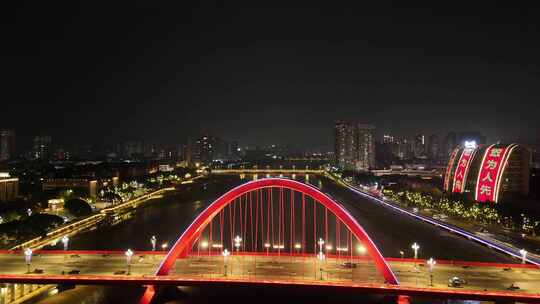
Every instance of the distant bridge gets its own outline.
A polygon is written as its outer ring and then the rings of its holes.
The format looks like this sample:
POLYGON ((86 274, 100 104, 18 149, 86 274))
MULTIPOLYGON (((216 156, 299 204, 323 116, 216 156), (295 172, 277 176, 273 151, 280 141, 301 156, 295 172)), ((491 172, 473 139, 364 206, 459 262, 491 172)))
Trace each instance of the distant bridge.
POLYGON ((212 173, 219 174, 278 174, 285 174, 289 175, 294 174, 323 174, 325 171, 321 169, 298 168, 292 169, 286 169, 264 168, 241 168, 239 169, 212 169, 212 173))

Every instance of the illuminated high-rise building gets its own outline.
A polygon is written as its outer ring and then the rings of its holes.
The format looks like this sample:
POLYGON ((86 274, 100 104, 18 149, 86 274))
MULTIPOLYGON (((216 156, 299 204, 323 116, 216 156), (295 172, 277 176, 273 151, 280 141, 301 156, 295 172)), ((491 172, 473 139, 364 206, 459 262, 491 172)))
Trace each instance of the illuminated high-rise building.
POLYGON ((51 154, 50 156, 52 140, 51 136, 37 136, 33 138, 32 158, 36 160, 48 161, 51 156, 51 154))
POLYGON ((357 170, 368 170, 375 167, 375 126, 364 124, 353 124, 346 122, 336 122, 335 127, 335 155, 336 165, 342 169, 357 170))
POLYGON ((417 158, 425 158, 426 154, 426 142, 425 135, 423 134, 419 134, 415 136, 414 141, 414 156, 417 158))
POLYGON ((428 138, 427 145, 427 156, 432 159, 438 159, 440 155, 440 147, 439 136, 435 134, 433 134, 428 138))
POLYGON ((205 164, 209 164, 212 162, 216 148, 216 141, 215 137, 208 134, 204 134, 197 140, 196 144, 196 148, 195 155, 197 160, 205 164))
POLYGON ((15 157, 15 132, 14 130, 10 130, 2 129, 4 130, 0 130, 0 162, 8 160, 15 157))
POLYGON ((349 123, 345 122, 336 122, 334 127, 335 135, 335 162, 338 167, 344 169, 355 169, 355 161, 357 154, 356 133, 355 126, 349 123))
POLYGON ((375 167, 375 128, 373 125, 363 124, 358 124, 357 127, 358 140, 357 141, 358 149, 357 147, 356 168, 358 170, 367 170, 371 169, 375 167))

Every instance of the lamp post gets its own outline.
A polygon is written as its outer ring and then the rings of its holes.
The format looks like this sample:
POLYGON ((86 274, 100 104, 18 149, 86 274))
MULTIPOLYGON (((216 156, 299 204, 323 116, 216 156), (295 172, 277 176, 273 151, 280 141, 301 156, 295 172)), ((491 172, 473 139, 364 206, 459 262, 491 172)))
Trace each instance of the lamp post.
POLYGON ((155 235, 153 235, 150 239, 150 240, 152 247, 152 251, 155 251, 156 249, 157 239, 155 235))
POLYGON ((224 259, 224 276, 227 276, 227 258, 230 254, 230 253, 227 249, 224 249, 223 253, 222 251, 222 255, 224 259))
POLYGON ((323 246, 325 243, 325 241, 321 238, 320 238, 317 243, 319 246, 319 252, 317 256, 320 261, 321 259, 321 261, 325 259, 325 254, 323 252, 323 246))
POLYGON ((207 249, 209 247, 209 243, 207 241, 203 241, 201 242, 201 246, 203 250, 203 251, 207 249))
POLYGON ((522 249, 518 252, 521 254, 522 261, 522 264, 526 264, 526 260, 528 252, 524 249, 522 249))
POLYGON ((365 254, 367 250, 365 246, 361 245, 359 245, 357 249, 358 249, 358 252, 362 255, 364 255, 365 254))
POLYGON ((430 286, 433 286, 433 268, 436 263, 436 261, 432 258, 430 258, 427 262, 427 263, 429 267, 430 282, 430 286))
POLYGON ((168 247, 168 242, 167 244, 166 242, 161 245, 162 250, 166 250, 168 247))
MULTIPOLYGON (((63 245, 64 252, 65 254, 68 249, 69 241, 69 237, 66 235, 62 237, 61 241, 63 244, 63 245)), ((64 258, 68 257, 66 256, 68 255, 64 254, 64 258)))
POLYGON ((296 249, 296 254, 298 255, 301 248, 302 247, 301 244, 297 243, 294 245, 295 251, 296 249))
POLYGON ((68 249, 69 242, 69 238, 66 234, 65 236, 63 236, 61 240, 63 244, 64 251, 67 251, 68 249))
POLYGON ((269 243, 265 243, 264 246, 266 249, 266 256, 270 255, 269 254, 269 249, 271 245, 269 243))
POLYGON ((27 264, 27 273, 30 273, 30 268, 32 256, 33 252, 32 249, 28 248, 24 251, 26 266, 27 264))
POLYGON ((412 250, 413 248, 414 254, 414 267, 417 268, 416 259, 417 261, 418 255, 418 251, 420 247, 415 241, 411 246, 412 250))
POLYGON ((401 257, 402 260, 404 257, 404 251, 400 250, 399 253, 401 257))
POLYGON ((242 239, 241 237, 237 235, 234 239, 234 245, 236 249, 237 254, 239 253, 239 249, 241 245, 242 239))
POLYGON ((131 249, 127 249, 125 253, 127 265, 128 271, 127 270, 127 275, 130 275, 131 269, 131 263, 132 257, 134 253, 131 249))
POLYGON ((420 247, 416 242, 412 244, 411 247, 413 249, 414 253, 414 259, 417 259, 418 257, 418 251, 420 247))

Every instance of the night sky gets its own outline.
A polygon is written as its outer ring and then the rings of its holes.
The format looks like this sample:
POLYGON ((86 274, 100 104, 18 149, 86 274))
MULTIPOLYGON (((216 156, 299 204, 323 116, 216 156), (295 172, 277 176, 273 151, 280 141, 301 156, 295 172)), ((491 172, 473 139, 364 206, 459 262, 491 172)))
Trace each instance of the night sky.
POLYGON ((408 1, 383 4, 378 1, 357 1, 348 3, 377 2, 377 6, 337 6, 337 1, 311 2, 312 7, 273 7, 277 2, 251 1, 247 2, 175 1, 175 6, 154 6, 162 1, 93 2, 16 1, 19 7, 2 9, 1 41, 2 99, 0 111, 0 128, 15 128, 20 138, 49 133, 57 143, 108 143, 137 139, 159 143, 179 143, 205 129, 225 138, 239 140, 242 145, 285 143, 332 148, 334 120, 347 120, 375 124, 379 132, 403 136, 471 130, 481 131, 492 141, 499 140, 538 143, 540 123, 540 60, 539 9, 508 7, 492 2, 447 2, 448 6, 432 1, 437 7, 403 7, 408 1))

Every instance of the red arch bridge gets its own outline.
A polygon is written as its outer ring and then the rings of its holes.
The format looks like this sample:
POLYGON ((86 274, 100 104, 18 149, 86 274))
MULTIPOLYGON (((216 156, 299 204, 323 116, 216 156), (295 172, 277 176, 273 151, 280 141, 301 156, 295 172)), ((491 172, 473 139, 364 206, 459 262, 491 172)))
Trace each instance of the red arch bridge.
MULTIPOLYGON (((404 296, 428 296, 444 298, 479 299, 498 299, 528 302, 540 302, 539 294, 491 289, 487 292, 483 286, 471 289, 452 290, 446 286, 448 274, 440 275, 433 285, 433 273, 413 271, 419 265, 425 265, 425 260, 385 259, 360 224, 334 199, 313 186, 293 180, 280 178, 266 178, 245 183, 232 189, 213 202, 198 215, 182 234, 161 261, 155 252, 147 252, 145 262, 139 252, 133 257, 139 257, 132 266, 128 261, 128 274, 102 275, 115 267, 126 265, 121 254, 101 252, 79 252, 92 272, 86 269, 80 274, 64 273, 60 275, 40 274, 0 274, 0 282, 55 283, 63 282, 82 284, 139 284, 147 287, 139 303, 151 303, 158 285, 290 285, 308 288, 352 289, 365 292, 397 295, 402 301, 404 296), (405 284, 401 285, 392 269, 396 269, 405 284), (111 255, 118 258, 102 259, 111 255), (423 284, 418 285, 419 277, 423 284), (93 271, 100 273, 92 276, 93 271)), ((509 267, 535 272, 531 280, 540 279, 538 272, 530 266, 517 264, 507 265, 476 263, 484 274, 498 273, 509 267)), ((463 270, 462 265, 440 261, 437 270, 455 274, 463 270)), ((54 252, 42 256, 44 267, 54 267, 54 252)), ((516 279, 508 277, 509 282, 516 279)))

